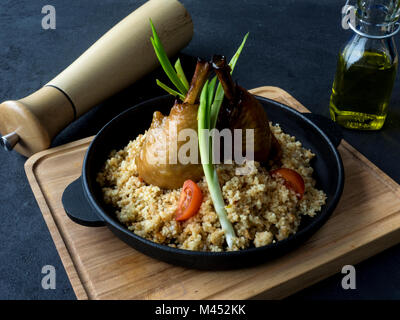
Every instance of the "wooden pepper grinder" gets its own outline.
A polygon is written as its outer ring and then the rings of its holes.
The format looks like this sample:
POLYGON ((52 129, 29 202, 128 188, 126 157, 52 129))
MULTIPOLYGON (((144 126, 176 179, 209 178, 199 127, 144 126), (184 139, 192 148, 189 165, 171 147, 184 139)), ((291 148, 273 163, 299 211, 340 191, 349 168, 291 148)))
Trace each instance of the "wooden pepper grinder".
POLYGON ((149 19, 151 18, 155 26, 168 55, 172 56, 187 45, 193 34, 193 24, 190 16, 181 3, 176 0, 150 0, 111 29, 67 68, 42 88, 30 95, 17 101, 6 101, 0 104, 0 131, 1 135, 0 144, 7 150, 14 149, 22 155, 27 156, 48 148, 54 136, 73 121, 107 98, 130 85, 157 67, 158 61, 149 40, 152 34, 149 19))

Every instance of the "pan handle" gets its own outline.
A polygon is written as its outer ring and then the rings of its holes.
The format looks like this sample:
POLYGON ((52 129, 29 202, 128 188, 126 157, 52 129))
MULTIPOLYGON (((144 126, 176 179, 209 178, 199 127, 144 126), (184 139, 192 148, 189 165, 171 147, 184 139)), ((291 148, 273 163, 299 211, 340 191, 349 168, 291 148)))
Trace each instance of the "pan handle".
POLYGON ((304 113, 302 114, 318 126, 328 137, 336 148, 338 147, 340 143, 343 138, 343 133, 341 127, 336 123, 330 119, 324 116, 318 114, 310 113, 304 113))
POLYGON ((87 201, 82 186, 81 176, 79 178, 70 184, 68 186, 64 191, 62 198, 62 203, 67 214, 70 219, 77 223, 81 225, 92 227, 97 227, 105 225, 104 221, 95 214, 87 201))

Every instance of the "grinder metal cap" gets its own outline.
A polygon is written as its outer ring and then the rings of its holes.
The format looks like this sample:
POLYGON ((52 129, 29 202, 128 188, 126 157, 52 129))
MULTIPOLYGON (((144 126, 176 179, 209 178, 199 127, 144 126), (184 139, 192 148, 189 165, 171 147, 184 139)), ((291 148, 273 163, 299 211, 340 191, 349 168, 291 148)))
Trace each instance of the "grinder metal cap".
POLYGON ((0 146, 4 148, 7 151, 11 151, 19 140, 19 135, 14 132, 12 133, 11 133, 1 137, 0 142, 0 146))

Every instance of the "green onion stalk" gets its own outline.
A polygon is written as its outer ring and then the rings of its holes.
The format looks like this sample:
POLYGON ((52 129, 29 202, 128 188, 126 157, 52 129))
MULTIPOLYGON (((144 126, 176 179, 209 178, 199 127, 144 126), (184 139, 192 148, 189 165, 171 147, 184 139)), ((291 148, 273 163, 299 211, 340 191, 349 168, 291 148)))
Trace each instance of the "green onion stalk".
MULTIPOLYGON (((216 76, 209 82, 207 81, 204 86, 200 98, 200 103, 198 113, 198 132, 200 155, 204 173, 215 210, 217 214, 229 248, 233 247, 233 241, 236 236, 232 225, 226 213, 224 200, 222 194, 216 169, 212 162, 212 142, 210 134, 211 130, 216 127, 219 111, 224 98, 224 91, 220 82, 215 93, 217 78, 216 76)), ((249 34, 247 33, 237 51, 231 60, 229 64, 232 74, 249 34)))
POLYGON ((212 162, 212 149, 211 136, 209 135, 210 129, 210 112, 211 106, 209 96, 210 92, 212 94, 214 90, 213 85, 209 86, 209 82, 207 81, 204 86, 200 98, 200 103, 198 111, 198 134, 200 154, 203 169, 206 179, 215 210, 217 214, 229 248, 232 248, 233 244, 233 240, 236 236, 232 225, 228 218, 225 208, 225 205, 220 186, 216 169, 212 162))
MULTIPOLYGON (((215 75, 211 81, 207 81, 202 90, 200 98, 200 103, 198 111, 198 136, 201 161, 211 197, 229 248, 233 247, 234 238, 236 237, 235 232, 225 210, 225 205, 216 169, 212 162, 212 140, 210 134, 211 130, 216 127, 218 116, 224 97, 224 91, 221 83, 217 83, 217 78, 215 75)), ((153 35, 150 39, 155 51, 157 57, 164 71, 177 90, 172 89, 157 79, 156 80, 157 85, 172 95, 184 100, 189 88, 189 84, 182 67, 179 58, 173 67, 158 36, 155 28, 151 20, 150 21, 153 35)), ((247 33, 238 49, 229 64, 232 74, 249 34, 247 33)))

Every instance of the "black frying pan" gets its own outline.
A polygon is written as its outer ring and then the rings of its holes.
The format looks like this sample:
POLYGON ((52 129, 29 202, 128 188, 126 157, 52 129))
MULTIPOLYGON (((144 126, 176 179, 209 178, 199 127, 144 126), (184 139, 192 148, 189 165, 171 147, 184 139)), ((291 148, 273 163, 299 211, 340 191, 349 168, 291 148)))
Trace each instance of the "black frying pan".
POLYGON ((96 177, 112 150, 118 150, 123 148, 132 140, 149 128, 154 110, 158 110, 167 115, 175 99, 170 96, 163 96, 142 103, 125 111, 109 122, 96 136, 88 149, 83 163, 82 176, 67 187, 62 198, 63 205, 69 217, 77 223, 87 226, 107 226, 119 238, 137 250, 149 256, 169 263, 196 269, 226 269, 242 267, 253 265, 283 254, 297 247, 319 229, 327 220, 337 205, 343 189, 344 179, 344 172, 341 158, 336 148, 341 140, 341 132, 333 122, 326 118, 316 115, 300 113, 289 107, 269 99, 257 97, 267 112, 270 120, 274 123, 279 123, 284 132, 294 136, 302 143, 305 148, 311 149, 316 156, 312 163, 318 188, 323 190, 327 196, 327 200, 321 211, 313 218, 303 217, 298 232, 286 239, 266 246, 231 252, 208 252, 192 251, 174 248, 152 242, 137 235, 130 231, 118 221, 113 208, 104 203, 101 190, 96 181, 96 177))

